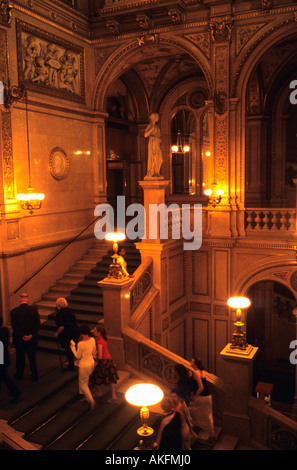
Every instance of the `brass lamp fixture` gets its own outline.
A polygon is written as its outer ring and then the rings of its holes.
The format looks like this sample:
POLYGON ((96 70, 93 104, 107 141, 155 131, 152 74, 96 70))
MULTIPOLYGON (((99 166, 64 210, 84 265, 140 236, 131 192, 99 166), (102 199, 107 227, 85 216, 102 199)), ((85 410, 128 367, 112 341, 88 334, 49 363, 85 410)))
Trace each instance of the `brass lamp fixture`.
POLYGON ((142 425, 137 431, 138 435, 143 438, 152 435, 154 432, 153 428, 148 426, 149 412, 148 406, 154 405, 158 403, 162 400, 164 395, 162 390, 158 386, 148 383, 143 383, 134 385, 127 390, 125 394, 125 398, 127 402, 135 406, 141 407, 140 414, 142 425))
POLYGON ((210 206, 215 207, 221 202, 224 191, 223 189, 217 189, 217 184, 214 182, 212 186, 212 189, 205 190, 204 193, 207 197, 208 195, 208 205, 212 205, 210 206))
POLYGON ((249 346, 246 339, 246 333, 244 330, 244 324, 242 321, 242 309, 249 307, 251 303, 249 298, 240 296, 236 296, 228 299, 227 303, 231 308, 236 309, 236 322, 234 323, 235 329, 232 336, 232 341, 229 349, 239 349, 244 351, 248 350, 249 346))
POLYGON ((112 241, 113 243, 113 253, 112 257, 113 261, 109 268, 109 272, 108 276, 109 278, 113 278, 119 280, 127 276, 125 274, 123 271, 122 266, 120 261, 121 257, 117 254, 118 250, 118 241, 122 241, 126 238, 125 234, 118 232, 112 232, 114 233, 109 233, 105 235, 105 239, 108 241, 112 241))
POLYGON ((180 64, 181 60, 179 57, 176 61, 178 69, 178 79, 177 92, 178 96, 177 101, 178 109, 176 114, 177 118, 177 127, 178 125, 177 139, 176 144, 172 145, 171 149, 172 153, 178 153, 183 154, 189 152, 190 152, 190 147, 188 144, 184 144, 184 140, 181 134, 179 127, 180 123, 178 122, 179 114, 179 110, 180 90, 180 64))
POLYGON ((34 188, 32 187, 31 180, 31 175, 30 152, 29 134, 28 117, 28 107, 27 92, 25 92, 26 108, 26 119, 27 141, 27 148, 28 164, 29 180, 29 184, 27 189, 27 193, 17 194, 17 198, 19 202, 22 209, 29 211, 30 214, 33 214, 33 212, 40 209, 42 205, 42 202, 46 196, 42 193, 38 193, 34 192, 34 188))

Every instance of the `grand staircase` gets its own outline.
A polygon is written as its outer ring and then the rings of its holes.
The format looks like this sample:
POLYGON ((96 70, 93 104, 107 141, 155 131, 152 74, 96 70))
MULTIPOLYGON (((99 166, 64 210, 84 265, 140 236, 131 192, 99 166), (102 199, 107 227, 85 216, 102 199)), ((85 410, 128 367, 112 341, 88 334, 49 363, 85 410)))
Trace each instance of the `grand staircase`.
MULTIPOLYGON (((94 247, 66 273, 37 304, 40 313, 44 320, 39 335, 38 365, 40 377, 37 383, 26 378, 17 384, 21 390, 21 397, 18 403, 12 404, 6 390, 0 390, 0 435, 2 425, 9 425, 11 430, 25 443, 24 447, 42 450, 132 450, 140 443, 136 431, 140 424, 139 409, 127 403, 124 398, 124 393, 131 385, 142 381, 125 371, 119 371, 120 380, 117 385, 118 404, 109 404, 110 390, 103 387, 103 396, 96 399, 97 405, 93 411, 89 412, 89 405, 80 401, 81 397, 78 393, 78 383, 77 372, 64 371, 64 357, 60 355, 54 335, 56 330, 55 319, 55 302, 58 297, 66 297, 70 307, 75 314, 79 324, 85 323, 91 326, 99 321, 104 322, 102 294, 98 281, 106 277, 111 261, 112 250, 103 255, 104 249, 108 250, 109 246, 104 247, 102 243, 94 247)), ((237 437, 221 434, 221 426, 215 426, 216 443, 208 443, 207 438, 201 430, 193 446, 193 450, 227 450, 240 449, 237 437)), ((125 242, 127 267, 130 274, 140 265, 140 255, 133 243, 125 242)), ((156 439, 158 427, 161 420, 161 409, 157 407, 150 411, 150 425, 156 430, 152 439, 156 439)), ((12 360, 11 373, 13 375, 14 360, 12 360)), ((12 435, 9 442, 13 441, 12 435)))
MULTIPOLYGON (((56 285, 51 288, 36 305, 43 321, 39 333, 39 350, 58 353, 57 341, 54 335, 56 330, 55 317, 55 306, 57 298, 62 297, 67 299, 69 307, 75 315, 77 320, 78 324, 87 324, 92 327, 99 322, 104 322, 103 303, 103 295, 102 290, 98 285, 98 281, 102 280, 108 275, 109 267, 112 261, 111 257, 113 253, 110 247, 110 243, 102 242, 98 242, 60 279, 57 281, 56 285)), ((125 259, 127 263, 127 270, 131 275, 141 263, 141 255, 132 242, 126 240, 120 244, 126 251, 125 259)))

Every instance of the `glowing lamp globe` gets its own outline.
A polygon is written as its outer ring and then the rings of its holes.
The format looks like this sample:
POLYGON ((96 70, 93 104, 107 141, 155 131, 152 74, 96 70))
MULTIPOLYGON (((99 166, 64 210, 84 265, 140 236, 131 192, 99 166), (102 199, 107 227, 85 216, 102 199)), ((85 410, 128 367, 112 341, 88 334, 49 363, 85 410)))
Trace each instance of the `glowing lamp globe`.
POLYGON ((133 386, 129 388, 125 394, 125 398, 127 402, 135 406, 141 406, 140 415, 142 422, 142 426, 136 431, 141 436, 147 436, 152 435, 154 431, 150 426, 149 428, 147 424, 149 416, 149 411, 148 406, 154 405, 158 403, 163 399, 164 395, 162 390, 157 386, 152 384, 146 383, 142 383, 133 386))

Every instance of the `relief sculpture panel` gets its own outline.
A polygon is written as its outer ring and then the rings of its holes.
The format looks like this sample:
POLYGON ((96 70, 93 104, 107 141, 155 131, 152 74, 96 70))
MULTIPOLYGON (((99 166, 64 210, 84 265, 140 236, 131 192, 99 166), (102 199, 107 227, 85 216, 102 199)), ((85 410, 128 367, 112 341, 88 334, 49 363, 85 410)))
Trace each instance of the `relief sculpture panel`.
POLYGON ((18 66, 19 84, 25 84, 28 89, 50 95, 74 101, 84 102, 85 94, 84 63, 84 50, 76 45, 68 42, 21 21, 17 21, 18 66))

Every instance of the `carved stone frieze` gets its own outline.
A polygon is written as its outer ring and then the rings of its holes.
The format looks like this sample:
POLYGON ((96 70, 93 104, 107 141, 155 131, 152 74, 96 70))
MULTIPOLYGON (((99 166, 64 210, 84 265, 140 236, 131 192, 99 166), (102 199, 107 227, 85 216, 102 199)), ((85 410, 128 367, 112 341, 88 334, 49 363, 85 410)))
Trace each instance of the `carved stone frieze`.
POLYGON ((84 57, 84 49, 72 43, 68 42, 26 23, 17 20, 17 52, 19 81, 20 85, 24 84, 30 90, 74 101, 84 102, 85 96, 84 57))

